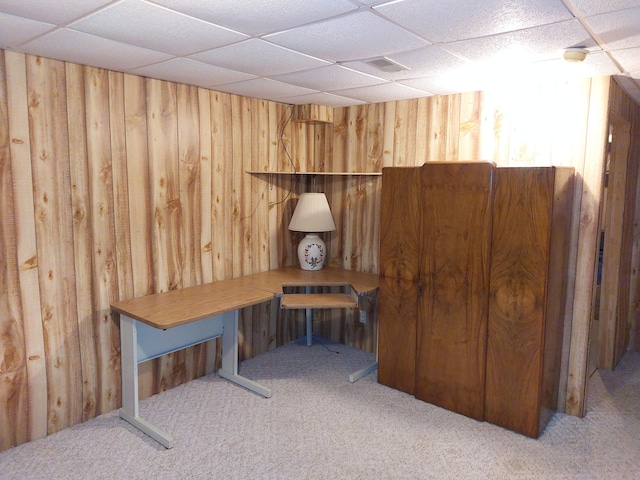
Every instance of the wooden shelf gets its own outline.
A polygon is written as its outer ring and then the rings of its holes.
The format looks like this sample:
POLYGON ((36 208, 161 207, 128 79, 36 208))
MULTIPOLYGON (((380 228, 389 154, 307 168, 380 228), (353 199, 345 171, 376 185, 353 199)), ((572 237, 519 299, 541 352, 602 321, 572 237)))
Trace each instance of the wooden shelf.
POLYGON ((340 293, 334 294, 283 294, 281 298, 281 309, 301 309, 312 308, 316 309, 329 308, 355 308, 357 303, 350 294, 340 293))
POLYGON ((312 104, 307 104, 305 105, 295 105, 293 112, 293 121, 311 124, 333 124, 333 108, 325 106, 312 104))
POLYGON ((383 174, 379 172, 294 172, 272 171, 262 171, 248 170, 245 172, 249 174, 266 175, 302 175, 313 176, 317 175, 322 176, 380 176, 383 174))

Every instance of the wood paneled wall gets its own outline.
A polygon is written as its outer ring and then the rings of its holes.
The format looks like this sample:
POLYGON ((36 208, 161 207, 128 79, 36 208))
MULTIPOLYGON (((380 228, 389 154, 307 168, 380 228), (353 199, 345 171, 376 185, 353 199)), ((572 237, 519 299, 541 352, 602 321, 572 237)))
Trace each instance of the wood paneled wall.
MULTIPOLYGON (((580 415, 584 400, 584 369, 589 315, 609 87, 609 78, 561 82, 489 91, 334 109, 333 125, 286 122, 292 110, 285 105, 0 50, 0 351, 0 450, 52 433, 120 406, 118 322, 109 311, 109 302, 297 263, 293 252, 299 236, 286 230, 298 193, 305 189, 325 190, 339 228, 327 236, 331 264, 372 272, 378 269, 380 178, 375 176, 299 177, 246 174, 246 170, 291 171, 293 163, 298 171, 380 172, 383 166, 418 165, 431 160, 494 160, 499 165, 573 165, 579 174, 572 240, 575 295, 568 299, 567 344, 564 357, 568 412, 580 415)), ((140 365, 140 391, 142 398, 216 369, 220 351, 216 340, 140 365)), ((303 334, 304 318, 288 312, 272 323, 269 304, 241 311, 242 359, 261 353, 303 334)), ((315 332, 369 351, 375 350, 375 321, 364 325, 338 310, 315 315, 315 332)))
MULTIPOLYGON (((287 197, 290 183, 276 179, 269 183, 244 171, 286 167, 284 145, 297 163, 313 162, 297 154, 314 141, 314 127, 286 122, 291 109, 285 105, 0 50, 0 188, 1 192, 0 257, 1 290, 0 295, 0 450, 52 433, 120 406, 119 327, 109 308, 112 301, 218 280, 292 264, 291 239, 286 224, 297 192, 287 197)), ((141 364, 141 396, 147 396, 215 370, 219 357, 219 345, 214 341, 141 364)), ((293 327, 277 330, 269 321, 269 304, 242 311, 242 358, 265 351, 302 333, 295 315, 284 318, 293 327)))

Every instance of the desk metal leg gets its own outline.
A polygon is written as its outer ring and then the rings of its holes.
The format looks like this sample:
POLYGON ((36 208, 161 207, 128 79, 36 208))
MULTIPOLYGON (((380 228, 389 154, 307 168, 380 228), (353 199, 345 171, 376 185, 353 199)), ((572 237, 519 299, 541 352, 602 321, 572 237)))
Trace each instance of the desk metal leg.
MULTIPOLYGON (((312 346, 312 317, 313 313, 311 308, 306 308, 305 312, 306 318, 306 328, 307 346, 312 346)), ((311 293, 311 287, 306 285, 305 290, 306 295, 311 293)))
POLYGON ((378 368, 378 339, 376 336, 376 358, 375 362, 349 375, 349 382, 354 383, 370 373, 374 371, 378 368))
POLYGON ((173 438, 156 427, 152 424, 139 417, 138 402, 138 362, 136 321, 121 313, 120 318, 121 342, 121 365, 122 387, 122 407, 119 412, 121 418, 125 420, 161 444, 167 448, 172 448, 173 444, 173 438))
POLYGON ((271 397, 271 390, 257 383, 238 374, 238 322, 239 310, 224 314, 224 322, 222 346, 222 365, 218 372, 220 376, 228 380, 267 398, 271 397))
POLYGON ((354 383, 365 376, 374 371, 378 368, 378 362, 376 361, 370 365, 353 373, 349 375, 349 382, 354 383))

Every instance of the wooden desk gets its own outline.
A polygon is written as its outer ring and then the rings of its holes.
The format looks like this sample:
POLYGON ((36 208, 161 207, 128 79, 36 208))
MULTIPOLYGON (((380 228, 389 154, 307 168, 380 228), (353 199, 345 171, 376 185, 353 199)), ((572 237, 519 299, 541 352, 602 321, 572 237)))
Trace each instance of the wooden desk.
MULTIPOLYGON (((366 317, 363 307, 364 298, 378 291, 378 275, 328 267, 318 271, 303 271, 295 266, 280 269, 112 303, 111 309, 120 314, 122 397, 121 417, 169 449, 174 445, 172 437, 140 417, 138 407, 138 364, 166 354, 222 336, 222 366, 217 373, 222 377, 268 398, 272 395, 269 389, 238 374, 238 311, 243 308, 280 298, 281 308, 305 308, 307 312, 307 338, 310 345, 311 317, 311 308, 348 308, 357 306, 361 308, 361 319, 366 317), (309 294, 283 294, 284 287, 304 287, 308 293, 315 286, 342 286, 350 288, 351 294, 309 294), (346 297, 350 297, 352 301, 348 303, 346 297)), ((377 367, 376 363, 350 375, 350 381, 354 382, 377 367)))

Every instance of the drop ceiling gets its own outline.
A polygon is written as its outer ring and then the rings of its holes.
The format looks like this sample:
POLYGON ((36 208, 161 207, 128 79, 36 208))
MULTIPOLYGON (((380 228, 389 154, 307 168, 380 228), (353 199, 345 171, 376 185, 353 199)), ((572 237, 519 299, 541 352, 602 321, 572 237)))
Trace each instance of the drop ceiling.
POLYGON ((291 104, 312 103, 336 107, 480 90, 554 78, 617 76, 625 90, 640 103, 640 0, 288 0, 0 0, 0 48, 150 77, 200 86, 219 91, 291 104), (561 57, 564 48, 581 46, 589 52, 582 63, 566 63, 561 57), (405 68, 399 71, 386 71, 367 62, 383 57, 405 68))

